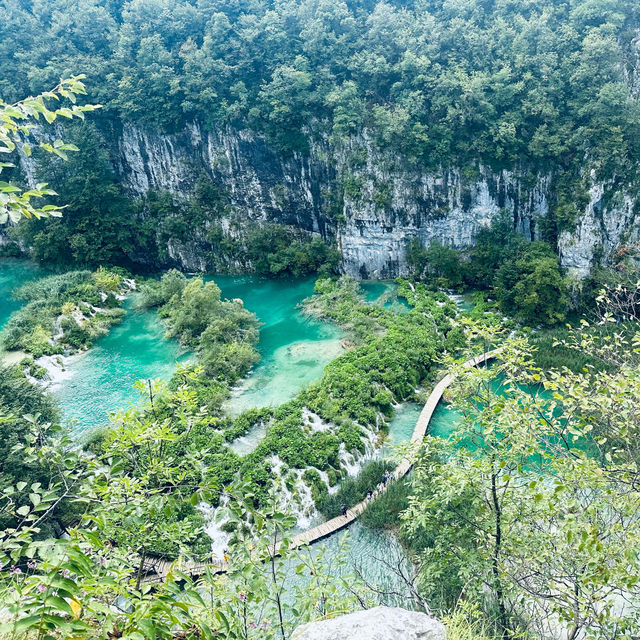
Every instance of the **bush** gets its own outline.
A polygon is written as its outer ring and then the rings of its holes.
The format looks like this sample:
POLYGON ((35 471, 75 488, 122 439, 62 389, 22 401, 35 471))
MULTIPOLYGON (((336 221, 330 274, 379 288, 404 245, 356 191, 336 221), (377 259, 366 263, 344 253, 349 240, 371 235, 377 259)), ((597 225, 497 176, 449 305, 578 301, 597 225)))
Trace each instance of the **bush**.
POLYGON ((247 256, 256 273, 280 276, 288 275, 301 276, 317 273, 324 274, 334 272, 338 265, 340 256, 337 250, 329 246, 318 238, 311 239, 307 236, 282 225, 272 224, 267 224, 251 229, 247 237, 247 256))
POLYGON ((331 495, 327 493, 316 503, 317 508, 328 518, 332 518, 342 514, 342 509, 343 505, 351 507, 360 502, 366 497, 368 490, 374 490, 377 485, 381 482, 382 476, 385 470, 392 469, 387 461, 373 461, 366 464, 361 470, 357 477, 353 478, 348 478, 341 483, 337 492, 331 495))
POLYGON ((507 313, 516 317, 524 322, 535 325, 542 324, 552 325, 564 320, 569 306, 569 300, 566 282, 561 270, 558 259, 549 246, 540 242, 530 244, 518 255, 504 263, 497 272, 495 291, 500 307, 507 313))
POLYGON ((409 495, 411 494, 411 486, 405 477, 399 480, 390 484, 385 492, 369 504, 361 516, 360 521, 366 526, 373 529, 394 528, 400 524, 400 514, 407 508, 409 495))
POLYGON ((65 346, 74 349, 86 348, 112 324, 120 319, 124 312, 120 307, 121 302, 116 298, 113 291, 109 291, 106 301, 102 302, 98 282, 109 287, 115 286, 123 280, 118 273, 102 269, 98 275, 87 271, 74 271, 63 274, 45 277, 25 284, 13 291, 15 298, 29 301, 25 306, 14 313, 0 335, 4 348, 8 350, 22 349, 36 356, 64 353, 65 346), (77 307, 87 317, 82 326, 78 325, 71 316, 77 307), (63 333, 52 344, 52 336, 58 333, 58 320, 63 333), (106 310, 94 311, 93 306, 106 305, 106 310))

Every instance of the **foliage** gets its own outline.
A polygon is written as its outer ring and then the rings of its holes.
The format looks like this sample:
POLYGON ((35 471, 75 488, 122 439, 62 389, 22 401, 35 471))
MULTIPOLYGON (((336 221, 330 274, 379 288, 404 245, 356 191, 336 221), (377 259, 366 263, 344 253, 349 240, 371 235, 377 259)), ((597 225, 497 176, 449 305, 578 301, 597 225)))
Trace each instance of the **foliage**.
POLYGON ((241 301, 221 300, 220 290, 213 281, 204 282, 201 278, 188 279, 178 271, 172 270, 163 275, 159 283, 149 280, 142 288, 142 305, 147 306, 158 306, 158 314, 167 321, 167 336, 176 338, 188 348, 197 350, 199 358, 206 374, 220 379, 231 385, 246 374, 259 357, 254 347, 258 339, 258 323, 255 315, 244 309, 241 301))
POLYGON ((132 203, 124 194, 116 178, 104 139, 93 124, 84 123, 79 125, 68 126, 65 133, 67 138, 78 150, 64 162, 59 158, 43 154, 34 154, 39 175, 45 176, 51 187, 65 199, 66 205, 62 219, 30 220, 22 223, 18 230, 19 235, 25 244, 30 247, 32 256, 37 260, 62 265, 96 266, 109 264, 131 266, 129 256, 135 247, 144 244, 144 232, 134 218, 132 203))
POLYGON ((250 229, 247 238, 247 257, 256 273, 277 276, 292 275, 297 277, 315 273, 327 274, 336 270, 339 259, 339 253, 333 248, 324 243, 320 238, 309 238, 295 233, 293 229, 274 224, 267 224, 250 229))
MULTIPOLYGON (((94 110, 97 106, 76 104, 77 97, 86 94, 82 75, 62 80, 52 89, 34 97, 25 98, 13 104, 9 104, 0 100, 0 153, 10 154, 18 150, 27 156, 31 156, 31 144, 28 140, 42 117, 49 125, 61 117, 69 119, 84 118, 84 113, 94 110), (57 107, 61 99, 68 100, 72 105, 57 107)), ((33 204, 32 200, 55 195, 54 191, 47 188, 47 183, 39 183, 33 188, 25 190, 6 182, 0 182, 0 226, 10 221, 16 223, 24 217, 29 218, 58 217, 62 216, 61 207, 50 204, 39 206, 33 204)), ((66 151, 79 151, 76 146, 58 139, 53 142, 42 140, 38 146, 48 154, 54 154, 63 159, 67 159, 66 151)), ((10 162, 0 162, 0 172, 15 165, 10 162)))
POLYGON ((407 258, 416 275, 431 286, 443 288, 460 288, 464 286, 491 290, 496 299, 500 310, 525 323, 536 326, 540 324, 553 325, 564 320, 570 304, 568 286, 557 256, 548 244, 541 242, 527 242, 523 236, 513 230, 505 215, 500 215, 490 225, 480 230, 475 245, 465 252, 441 245, 437 242, 431 243, 426 249, 422 248, 418 240, 412 240, 407 249, 407 258))
POLYGON ((385 492, 380 495, 373 501, 368 504, 366 509, 362 514, 360 518, 360 522, 371 529, 379 529, 388 528, 397 531, 404 546, 411 551, 412 549, 409 539, 402 535, 402 531, 397 530, 400 522, 400 515, 408 508, 408 499, 411 492, 411 486, 406 477, 389 484, 385 492))
MULTIPOLYGON (((126 440, 124 445, 114 439, 101 453, 88 453, 74 447, 67 434, 57 428, 35 422, 25 442, 17 447, 25 461, 35 464, 46 461, 52 470, 48 487, 21 481, 5 486, 0 502, 2 516, 11 515, 17 524, 0 532, 0 598, 5 608, 0 633, 20 640, 46 634, 50 637, 103 637, 208 638, 223 637, 231 639, 287 638, 296 624, 374 602, 374 594, 354 575, 337 579, 330 574, 328 560, 289 548, 291 518, 269 506, 258 512, 246 498, 242 486, 233 488, 225 516, 236 526, 229 547, 229 566, 225 576, 208 570, 196 581, 184 571, 186 556, 173 564, 165 579, 153 584, 144 582, 143 556, 133 554, 131 549, 159 528, 172 535, 164 520, 175 522, 177 503, 173 492, 132 474, 128 461, 138 441, 144 448, 156 436, 165 443, 169 442, 160 422, 148 426, 147 437, 125 418, 120 435, 126 440), (59 503, 71 501, 84 509, 66 535, 37 540, 44 522, 59 503), (289 585, 292 564, 305 584, 289 588, 293 597, 283 598, 283 590, 289 585), (27 504, 20 504, 17 499, 28 492, 27 504), (126 600, 126 608, 116 605, 126 600)), ((209 484, 194 487, 183 474, 189 461, 202 468, 196 450, 190 460, 178 460, 170 449, 159 448, 154 462, 163 481, 170 481, 179 495, 188 491, 196 503, 208 495, 209 484)), ((188 531, 188 522, 180 525, 188 531)))
MULTIPOLYGON (((22 480, 30 484, 37 482, 45 485, 48 479, 47 466, 24 459, 20 452, 19 448, 31 431, 34 419, 51 422, 58 418, 58 409, 50 396, 44 394, 39 388, 28 381, 21 368, 17 366, 7 367, 2 366, 0 370, 0 415, 4 416, 0 423, 0 486, 5 487, 11 486, 22 480)), ((3 513, 0 517, 0 528, 5 528, 16 523, 9 514, 3 513)), ((21 498, 19 507, 25 502, 21 498)))
POLYGON ((479 230, 474 246, 470 250, 468 273, 468 283, 471 287, 481 289, 488 289, 494 286, 498 269, 507 262, 514 259, 525 247, 526 241, 522 235, 514 231, 512 221, 503 210, 500 215, 493 219, 491 225, 483 227, 479 230))
POLYGON ((4 348, 10 350, 23 350, 37 357, 63 353, 65 349, 77 350, 87 348, 100 336, 106 333, 111 325, 120 321, 124 312, 120 307, 121 302, 113 296, 114 292, 121 294, 127 290, 120 273, 100 268, 95 274, 89 271, 72 271, 64 274, 48 276, 26 283, 13 292, 15 298, 29 301, 25 306, 13 313, 0 335, 4 348))
POLYGON ((343 480, 340 484, 337 492, 333 494, 326 494, 316 505, 321 512, 328 518, 332 518, 342 514, 343 506, 350 507, 364 500, 369 490, 373 491, 380 482, 385 470, 389 470, 389 463, 383 460, 379 461, 372 461, 363 466, 356 477, 343 480))
POLYGON ((554 324, 564 320, 569 303, 566 284, 557 257, 546 244, 533 242, 529 245, 516 257, 503 263, 496 275, 495 290, 500 305, 503 310, 529 324, 554 324))
MULTIPOLYGON (((426 598, 445 610, 462 598, 481 607, 505 635, 525 629, 534 637, 545 637, 558 623, 565 627, 569 637, 631 637, 638 625, 635 605, 621 611, 613 605, 620 597, 635 603, 638 587, 635 548, 640 533, 635 516, 637 461, 637 431, 634 417, 638 402, 637 365, 626 355, 624 336, 602 340, 585 326, 562 344, 602 359, 613 353, 624 359, 616 369, 608 371, 543 371, 535 366, 527 340, 516 338, 503 341, 496 366, 464 369, 450 360, 451 371, 457 376, 449 398, 463 416, 458 430, 446 441, 428 436, 415 468, 409 509, 403 515, 405 534, 421 547, 421 583, 426 598)), ((489 327, 474 327, 472 335, 495 343, 500 337, 489 327)))
POLYGON ((119 2, 99 3, 83 0, 70 7, 66 0, 56 0, 45 10, 36 5, 12 3, 2 13, 0 93, 10 99, 18 92, 40 91, 71 66, 95 77, 96 94, 110 112, 127 121, 141 121, 151 127, 174 132, 191 120, 201 120, 207 128, 248 125, 265 134, 272 145, 289 152, 307 149, 310 125, 339 142, 367 127, 372 143, 434 167, 452 165, 465 166, 474 161, 503 166, 522 161, 544 168, 568 166, 587 157, 589 165, 608 177, 628 172, 637 158, 638 106, 624 80, 632 72, 631 46, 639 14, 634 0, 614 0, 596 8, 590 0, 567 4, 546 0, 533 4, 523 1, 501 5, 475 0, 459 4, 435 2, 308 2, 276 4, 261 0, 252 3, 149 0, 125 5, 119 2))
POLYGON ((427 248, 422 248, 419 240, 413 238, 409 243, 407 251, 407 259, 409 264, 414 270, 416 277, 421 278, 429 277, 438 286, 448 288, 459 288, 465 279, 464 266, 462 262, 460 252, 437 241, 431 242, 427 248))

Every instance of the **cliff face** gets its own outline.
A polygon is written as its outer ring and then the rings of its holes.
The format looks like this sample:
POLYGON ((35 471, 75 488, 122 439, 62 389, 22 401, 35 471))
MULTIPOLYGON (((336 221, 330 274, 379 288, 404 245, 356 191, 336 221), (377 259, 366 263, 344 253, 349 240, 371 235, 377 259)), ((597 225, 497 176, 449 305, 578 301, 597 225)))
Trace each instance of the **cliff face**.
MULTIPOLYGON (((260 221, 272 221, 291 225, 336 241, 343 253, 343 272, 359 277, 390 277, 407 274, 406 247, 410 238, 417 237, 426 245, 434 239, 460 248, 472 244, 479 229, 504 209, 513 220, 513 225, 531 240, 538 236, 539 222, 548 212, 552 186, 552 175, 532 175, 520 169, 496 172, 482 166, 464 172, 454 166, 434 173, 391 154, 382 154, 372 147, 366 135, 352 138, 341 148, 333 147, 327 139, 312 143, 309 153, 284 155, 270 148, 263 138, 251 132, 231 130, 205 131, 195 122, 178 134, 162 135, 126 123, 115 137, 114 164, 127 191, 140 197, 150 189, 168 191, 181 198, 189 198, 198 176, 206 173, 228 196, 234 219, 219 219, 222 228, 238 234, 238 218, 246 225, 260 221)), ((592 183, 591 200, 572 231, 560 234, 559 248, 562 261, 577 277, 584 277, 596 259, 605 260, 624 242, 636 240, 637 230, 634 219, 634 200, 610 186, 592 183)), ((185 270, 202 270, 206 266, 198 239, 170 238, 167 253, 185 270)))
MULTIPOLYGON (((219 187, 229 204, 224 215, 218 213, 187 236, 178 234, 162 239, 167 262, 187 271, 204 271, 211 268, 211 252, 217 250, 206 236, 213 223, 226 235, 241 241, 248 228, 265 221, 291 225, 303 231, 336 241, 343 255, 342 269, 347 274, 363 278, 388 278, 407 274, 406 246, 411 238, 419 238, 424 246, 435 240, 456 247, 471 246, 480 228, 487 225, 503 209, 518 230, 531 240, 539 237, 540 222, 548 213, 553 197, 553 174, 532 174, 523 168, 495 171, 483 165, 464 170, 452 166, 435 172, 396 155, 377 150, 365 134, 351 138, 337 148, 326 138, 312 142, 308 153, 281 154, 269 146, 262 137, 250 131, 229 129, 206 131, 196 122, 178 133, 167 136, 126 123, 110 130, 113 164, 127 193, 140 198, 150 190, 171 192, 177 200, 189 200, 199 176, 206 175, 219 187)), ((616 184, 600 184, 591 175, 590 200, 571 231, 561 232, 557 242, 562 263, 576 279, 585 277, 595 262, 607 262, 620 246, 640 241, 640 226, 635 217, 637 199, 616 184)), ((217 261, 234 270, 249 266, 229 255, 217 261)), ((34 182, 33 160, 23 157, 21 161, 23 175, 34 182)), ((143 262, 146 256, 135 256, 143 262)))

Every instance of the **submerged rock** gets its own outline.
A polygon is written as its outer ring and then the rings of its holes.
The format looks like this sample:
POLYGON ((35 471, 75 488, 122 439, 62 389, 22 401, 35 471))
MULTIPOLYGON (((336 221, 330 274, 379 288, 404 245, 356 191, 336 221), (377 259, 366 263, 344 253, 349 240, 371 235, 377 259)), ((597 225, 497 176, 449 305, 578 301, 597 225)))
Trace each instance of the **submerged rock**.
POLYGON ((409 611, 399 608, 380 606, 369 610, 365 610, 328 620, 306 624, 300 627, 293 633, 292 640, 445 640, 446 636, 445 628, 441 622, 423 613, 409 611))

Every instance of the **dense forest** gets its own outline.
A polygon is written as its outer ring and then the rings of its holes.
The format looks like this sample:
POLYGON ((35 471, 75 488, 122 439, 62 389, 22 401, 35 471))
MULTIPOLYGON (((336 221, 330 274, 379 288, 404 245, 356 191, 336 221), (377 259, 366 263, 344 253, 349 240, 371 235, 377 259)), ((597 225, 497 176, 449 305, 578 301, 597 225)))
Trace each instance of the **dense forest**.
MULTIPOLYGON (((73 1, 23 2, 8 0, 0 5, 0 93, 7 102, 53 87, 61 76, 85 73, 92 102, 103 105, 88 126, 72 126, 67 138, 84 151, 67 166, 41 158, 41 174, 70 206, 62 224, 25 224, 18 234, 40 260, 95 266, 102 264, 181 266, 167 256, 167 241, 198 229, 208 269, 251 268, 267 273, 306 273, 337 261, 290 228, 246 233, 245 212, 230 205, 230 193, 205 172, 189 193, 189 202, 166 193, 132 194, 124 190, 111 143, 126 122, 160 133, 182 131, 195 121, 206 130, 253 130, 283 156, 307 152, 314 140, 328 141, 348 157, 347 167, 322 196, 323 238, 331 244, 343 219, 343 199, 362 197, 362 145, 350 142, 365 135, 367 148, 394 153, 421 171, 457 167, 471 180, 480 166, 523 172, 520 190, 551 171, 549 211, 535 223, 537 236, 556 250, 559 232, 574 227, 589 200, 589 180, 603 181, 635 193, 638 140, 637 4, 630 0, 563 2, 340 2, 313 0, 302 2, 240 2, 139 0, 128 2, 73 1), (274 241, 273 257, 255 265, 262 244, 274 241), (235 233, 220 220, 232 212, 238 221, 235 233), (92 215, 103 221, 99 232, 91 224, 92 215)), ((391 202, 392 183, 375 179, 371 203, 384 209, 391 202)), ((425 217, 443 215, 447 202, 426 204, 425 217)), ((270 198, 279 199, 277 184, 270 198)))
POLYGON ((307 640, 300 626, 387 604, 410 610, 450 640, 635 640, 640 632, 640 329, 640 231, 635 227, 640 195, 640 4, 626 0, 0 0, 0 284, 9 312, 0 314, 0 640, 128 639, 135 640, 307 640), (113 400, 116 360, 149 365, 124 401, 113 400), (107 398, 96 422, 79 395, 107 398), (83 411, 70 418, 69 396, 83 411))
POLYGON ((130 2, 99 2, 95 0, 58 0, 51 2, 7 0, 2 6, 0 93, 7 102, 52 87, 62 75, 85 73, 92 100, 108 107, 102 116, 141 121, 171 132, 196 118, 210 128, 226 124, 255 128, 284 151, 303 150, 309 135, 327 132, 338 141, 368 128, 376 144, 393 147, 416 161, 436 165, 480 159, 489 164, 518 162, 568 164, 588 154, 592 165, 608 177, 619 173, 637 158, 638 107, 625 82, 636 72, 629 55, 638 20, 638 5, 630 0, 565 2, 545 1, 394 2, 309 0, 304 2, 135 0, 130 2))

